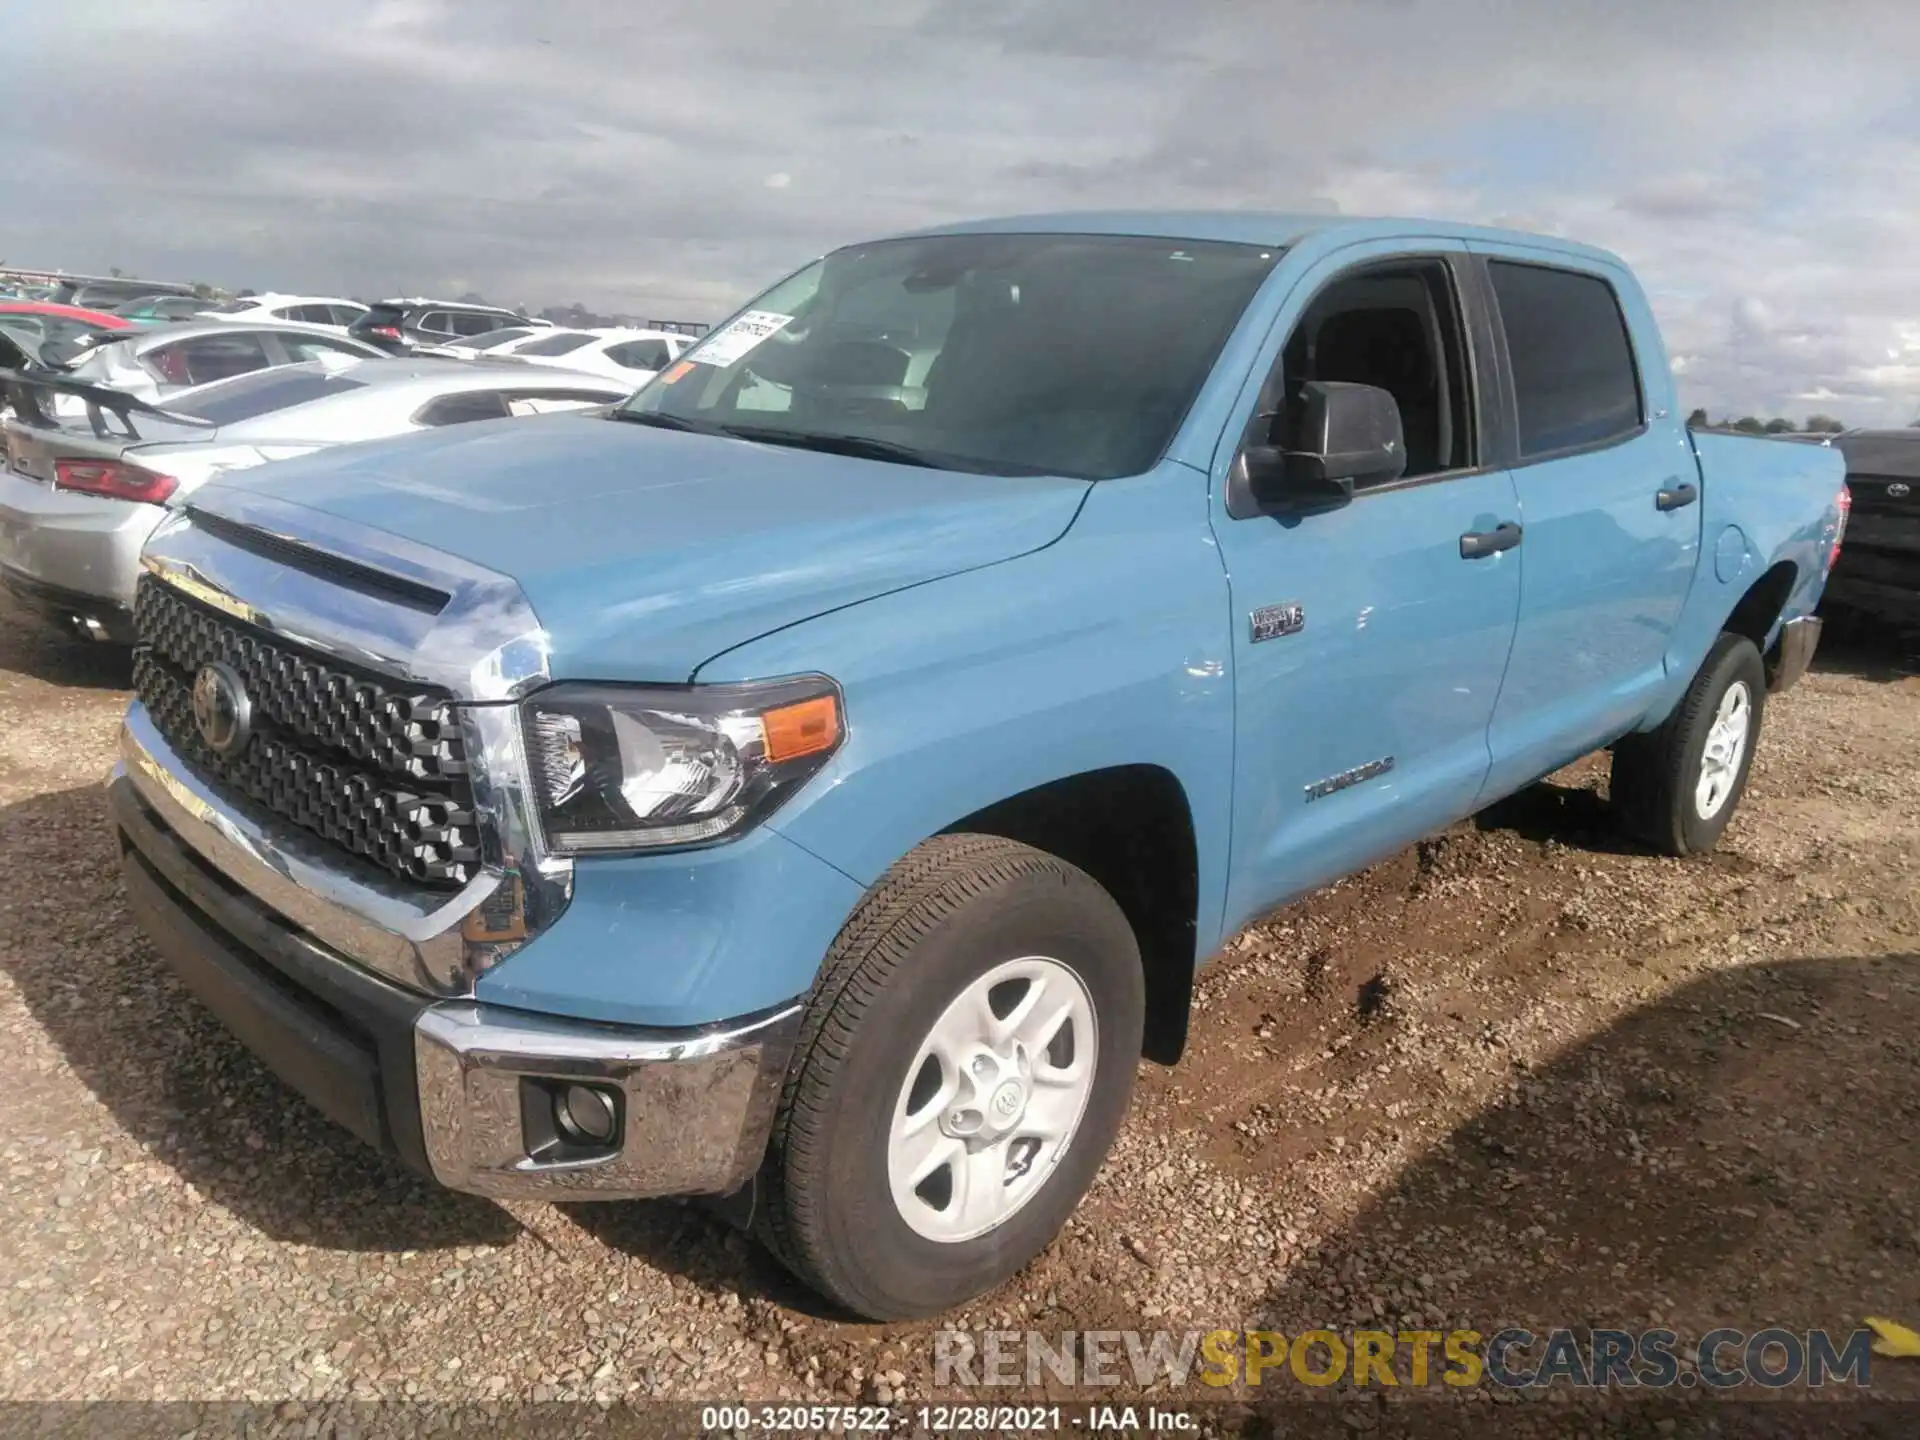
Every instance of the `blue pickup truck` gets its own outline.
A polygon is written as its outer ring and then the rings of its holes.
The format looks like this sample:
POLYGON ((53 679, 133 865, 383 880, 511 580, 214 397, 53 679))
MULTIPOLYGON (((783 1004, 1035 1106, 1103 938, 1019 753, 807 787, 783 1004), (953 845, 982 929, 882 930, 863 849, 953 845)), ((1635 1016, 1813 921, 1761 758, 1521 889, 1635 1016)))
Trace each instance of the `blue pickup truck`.
POLYGON ((155 531, 137 590, 136 688, 110 793, 131 907, 169 964, 269 1066, 342 1126, 453 1188, 506 1199, 712 1196, 824 1295, 866 1317, 925 1316, 989 1289, 1041 1251, 1082 1198, 1124 1118, 1138 1062, 1181 1055, 1195 968, 1240 927, 1600 748, 1612 749, 1612 804, 1645 845, 1678 856, 1711 848, 1739 803, 1768 697, 1806 669, 1844 516, 1842 459, 1823 448, 1688 433, 1644 294, 1619 259, 1559 240, 1443 224, 1241 214, 1049 216, 967 224, 842 248, 776 284, 625 403, 604 414, 463 427, 303 457, 205 485, 155 531))

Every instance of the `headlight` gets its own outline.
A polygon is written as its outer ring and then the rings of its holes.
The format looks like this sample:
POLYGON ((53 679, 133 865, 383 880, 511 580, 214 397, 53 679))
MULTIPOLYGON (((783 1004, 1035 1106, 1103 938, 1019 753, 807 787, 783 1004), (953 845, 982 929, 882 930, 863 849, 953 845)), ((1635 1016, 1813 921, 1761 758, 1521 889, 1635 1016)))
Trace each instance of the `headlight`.
POLYGON ((832 680, 814 676, 764 684, 668 687, 564 683, 530 696, 520 705, 527 755, 548 849, 560 855, 697 845, 723 839, 759 821, 825 764, 845 736, 840 694, 832 680))

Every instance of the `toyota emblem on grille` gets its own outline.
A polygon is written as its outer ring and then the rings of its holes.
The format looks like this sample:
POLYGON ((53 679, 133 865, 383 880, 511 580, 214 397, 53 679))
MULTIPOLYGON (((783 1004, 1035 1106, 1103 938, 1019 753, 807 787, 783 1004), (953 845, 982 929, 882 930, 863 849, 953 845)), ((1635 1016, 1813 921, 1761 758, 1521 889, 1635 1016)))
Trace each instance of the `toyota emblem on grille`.
POLYGON ((240 677, 227 665, 211 662, 199 670, 192 685, 191 703, 195 722, 201 737, 212 750, 223 758, 233 756, 246 746, 251 734, 251 703, 240 677))
POLYGON ((1895 499, 1905 499, 1911 492, 1910 486, 1903 482, 1893 482, 1887 486, 1886 492, 1889 497, 1895 499))

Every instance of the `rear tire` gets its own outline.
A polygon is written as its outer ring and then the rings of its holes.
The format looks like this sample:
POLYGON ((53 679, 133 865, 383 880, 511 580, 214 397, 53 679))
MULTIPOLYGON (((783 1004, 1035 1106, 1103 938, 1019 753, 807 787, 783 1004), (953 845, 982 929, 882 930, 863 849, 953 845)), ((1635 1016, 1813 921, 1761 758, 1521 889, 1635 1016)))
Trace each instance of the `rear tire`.
POLYGON ((1050 1244, 1091 1183, 1125 1116, 1141 1048, 1145 983, 1135 937, 1117 903, 1085 873, 1052 855, 996 836, 948 835, 926 842, 896 864, 869 892, 834 942, 808 1005, 765 1161, 756 1227, 766 1243, 798 1277, 849 1311, 879 1321, 934 1315, 996 1287, 1050 1244))
POLYGON ((1722 633, 1672 715, 1655 731, 1627 736, 1614 746, 1611 786, 1613 808, 1628 831, 1659 852, 1680 857, 1713 849, 1743 796, 1761 727, 1766 693, 1766 675, 1759 649, 1744 636, 1722 633))

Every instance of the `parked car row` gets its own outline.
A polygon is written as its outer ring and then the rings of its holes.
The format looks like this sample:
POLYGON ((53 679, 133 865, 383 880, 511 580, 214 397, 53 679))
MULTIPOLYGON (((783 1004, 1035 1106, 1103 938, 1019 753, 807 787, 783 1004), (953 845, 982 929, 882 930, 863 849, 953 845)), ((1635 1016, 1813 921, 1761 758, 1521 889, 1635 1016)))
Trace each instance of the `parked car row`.
POLYGON ((603 406, 625 399, 633 387, 604 377, 491 363, 357 354, 366 348, 325 334, 305 336, 282 329, 243 332, 265 347, 311 347, 319 357, 185 387, 168 384, 163 364, 195 346, 229 339, 218 333, 179 341, 160 335, 133 342, 124 355, 101 354, 107 382, 134 370, 127 385, 103 383, 74 374, 14 379, 7 383, 15 415, 5 423, 5 470, 0 475, 0 581, 24 606, 83 638, 132 643, 131 611, 141 546, 167 511, 208 479, 342 444, 465 423, 603 406), (165 341, 143 354, 139 345, 165 341))

